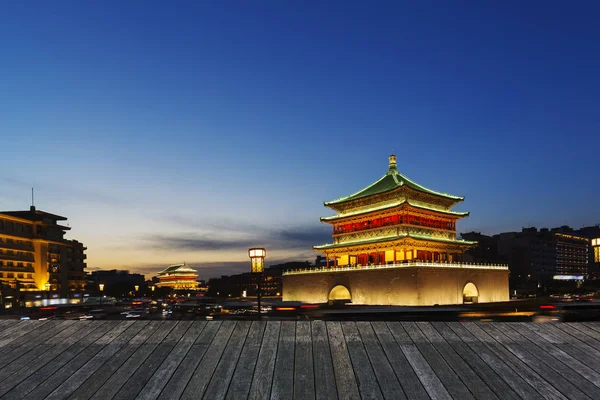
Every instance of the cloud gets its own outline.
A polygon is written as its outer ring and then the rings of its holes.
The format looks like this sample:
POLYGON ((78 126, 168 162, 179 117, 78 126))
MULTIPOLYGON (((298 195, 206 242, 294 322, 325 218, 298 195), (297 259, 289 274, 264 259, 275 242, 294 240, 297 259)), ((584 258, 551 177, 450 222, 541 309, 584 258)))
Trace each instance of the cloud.
POLYGON ((206 234, 184 233, 169 235, 150 235, 144 238, 144 246, 160 250, 212 251, 221 250, 237 250, 259 245, 278 250, 311 250, 312 246, 330 241, 331 237, 330 230, 325 226, 307 226, 303 227, 282 229, 258 229, 253 232, 237 232, 237 235, 219 236, 206 234))
POLYGON ((254 242, 247 240, 225 239, 212 238, 207 235, 198 236, 194 234, 181 234, 179 235, 168 236, 158 235, 152 235, 146 238, 148 242, 147 245, 156 249, 199 251, 204 250, 228 250, 252 246, 254 242))

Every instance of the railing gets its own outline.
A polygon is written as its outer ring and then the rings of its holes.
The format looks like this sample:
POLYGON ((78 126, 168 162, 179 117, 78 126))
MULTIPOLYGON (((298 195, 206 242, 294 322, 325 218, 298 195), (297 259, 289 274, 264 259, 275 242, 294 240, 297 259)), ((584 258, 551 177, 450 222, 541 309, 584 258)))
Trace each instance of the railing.
POLYGON ((454 268, 477 269, 508 270, 508 265, 500 264, 482 264, 468 263, 446 262, 406 262, 406 263, 372 265, 348 265, 333 267, 317 267, 284 271, 283 275, 309 274, 316 273, 326 273, 352 271, 361 271, 385 269, 421 267, 442 268, 454 268))

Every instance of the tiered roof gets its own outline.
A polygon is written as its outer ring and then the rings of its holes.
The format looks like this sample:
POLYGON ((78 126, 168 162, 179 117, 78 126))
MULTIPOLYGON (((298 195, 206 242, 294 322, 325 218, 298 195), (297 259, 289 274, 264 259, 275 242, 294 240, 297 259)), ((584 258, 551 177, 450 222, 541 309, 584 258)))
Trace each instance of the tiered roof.
POLYGON ((180 264, 175 264, 167 266, 164 270, 158 272, 158 276, 163 275, 175 273, 190 273, 197 274, 197 271, 188 266, 185 262, 180 264))
POLYGON ((352 201, 371 196, 385 193, 404 186, 408 187, 419 192, 444 198, 450 200, 459 201, 463 201, 465 197, 456 196, 445 193, 437 192, 420 185, 412 181, 398 171, 396 165, 396 156, 391 154, 389 162, 389 169, 386 175, 367 187, 355 193, 348 196, 324 203, 325 206, 331 206, 352 201))
MULTIPOLYGON (((396 156, 392 154, 389 158, 389 168, 387 173, 377 181, 354 194, 324 203, 324 205, 338 211, 338 215, 320 218, 322 222, 332 223, 347 218, 365 215, 370 213, 381 212, 403 206, 441 214, 458 219, 469 215, 469 212, 458 212, 449 210, 453 204, 463 201, 464 197, 452 195, 431 190, 412 181, 398 171, 396 165, 396 156), (386 196, 383 202, 380 195, 389 193, 403 187, 408 188, 412 190, 427 195, 419 201, 400 194, 395 201, 393 196, 386 196), (438 207, 432 205, 441 201, 446 206, 438 207), (357 209, 354 200, 359 200, 361 208, 357 209), (427 206, 427 198, 431 199, 431 206, 427 206)), ((312 247, 316 251, 343 248, 350 246, 389 242, 414 239, 420 241, 440 242, 463 247, 472 247, 476 242, 409 233, 372 238, 366 238, 338 243, 312 247)))

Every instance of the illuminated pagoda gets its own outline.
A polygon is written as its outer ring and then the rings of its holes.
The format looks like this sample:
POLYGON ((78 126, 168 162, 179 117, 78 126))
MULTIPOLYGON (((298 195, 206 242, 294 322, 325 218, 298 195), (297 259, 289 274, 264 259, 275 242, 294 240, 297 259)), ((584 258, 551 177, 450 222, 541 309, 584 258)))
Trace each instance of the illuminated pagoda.
POLYGON ((157 286, 162 287, 169 287, 175 289, 196 289, 198 285, 197 280, 197 271, 191 268, 185 263, 170 265, 158 273, 157 275, 159 279, 157 286))
POLYGON ((323 203, 338 214, 320 220, 333 226, 333 243, 312 247, 316 252, 325 254, 327 261, 326 267, 300 271, 288 271, 283 278, 284 300, 323 302, 335 300, 349 300, 358 304, 409 304, 414 305, 453 304, 465 302, 508 300, 508 266, 467 265, 460 262, 462 253, 475 246, 477 242, 461 240, 456 237, 456 221, 470 214, 451 210, 465 198, 430 190, 408 179, 397 170, 396 155, 389 156, 389 171, 373 184, 349 196, 323 203))

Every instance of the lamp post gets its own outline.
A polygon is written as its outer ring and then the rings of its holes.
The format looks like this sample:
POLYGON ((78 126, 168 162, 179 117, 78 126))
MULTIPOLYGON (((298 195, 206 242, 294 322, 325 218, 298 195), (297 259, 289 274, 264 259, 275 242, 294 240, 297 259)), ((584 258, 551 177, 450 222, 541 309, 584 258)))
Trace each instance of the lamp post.
POLYGON ((251 248, 248 252, 249 256, 251 260, 251 272, 257 276, 257 291, 258 313, 258 318, 261 319, 261 282, 262 274, 264 270, 264 260, 266 256, 266 250, 263 248, 251 248))
POLYGON ((134 285, 135 292, 134 295, 138 295, 139 287, 139 285, 134 285))

